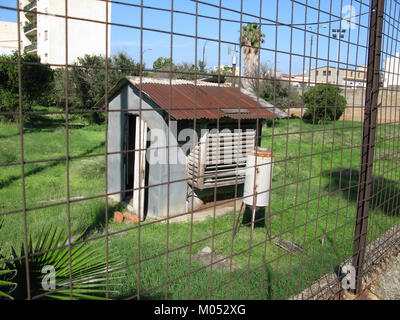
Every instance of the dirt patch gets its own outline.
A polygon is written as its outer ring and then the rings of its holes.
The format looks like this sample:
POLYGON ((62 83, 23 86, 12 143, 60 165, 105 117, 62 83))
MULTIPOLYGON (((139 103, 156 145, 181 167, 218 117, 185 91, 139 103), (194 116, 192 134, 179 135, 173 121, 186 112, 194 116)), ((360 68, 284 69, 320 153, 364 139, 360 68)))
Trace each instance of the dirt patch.
POLYGON ((384 272, 382 272, 372 284, 369 289, 373 294, 380 298, 384 300, 400 300, 400 253, 398 253, 396 257, 393 257, 390 262, 388 262, 384 272))
MULTIPOLYGON (((221 272, 224 271, 228 271, 228 273, 230 269, 231 259, 222 255, 212 253, 210 248, 209 247, 205 247, 200 251, 193 255, 192 254, 192 259, 199 262, 203 265, 206 266, 210 266, 212 263, 213 269, 213 270, 217 270, 221 272)), ((236 270, 240 268, 240 265, 236 262, 232 260, 232 271, 236 270)))

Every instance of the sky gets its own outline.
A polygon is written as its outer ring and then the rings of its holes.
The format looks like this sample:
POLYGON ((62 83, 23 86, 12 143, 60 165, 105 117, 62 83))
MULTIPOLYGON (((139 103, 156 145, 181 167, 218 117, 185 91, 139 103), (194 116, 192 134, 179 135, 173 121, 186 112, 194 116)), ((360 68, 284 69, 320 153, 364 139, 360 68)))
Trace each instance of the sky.
MULTIPOLYGON (((231 64, 232 55, 228 55, 228 46, 235 47, 231 43, 238 44, 241 18, 244 26, 247 22, 260 22, 260 15, 265 40, 260 51, 260 64, 266 64, 271 68, 284 73, 301 74, 309 69, 311 38, 313 43, 312 52, 312 68, 329 64, 336 67, 339 41, 328 36, 332 30, 342 27, 347 29, 344 40, 340 42, 340 60, 342 68, 347 64, 351 70, 366 63, 369 15, 368 9, 369 0, 243 0, 221 0, 221 11, 219 7, 220 0, 199 0, 198 7, 197 34, 198 38, 196 42, 196 18, 186 13, 196 14, 196 2, 191 0, 143 0, 143 5, 150 8, 143 8, 143 21, 141 21, 141 0, 119 0, 112 4, 111 13, 111 53, 125 52, 139 62, 141 49, 146 67, 151 68, 154 61, 159 57, 172 57, 175 63, 184 62, 194 64, 196 59, 196 44, 197 42, 197 61, 203 59, 203 47, 205 51, 205 58, 207 69, 219 64, 231 64), (356 25, 351 25, 337 17, 345 17, 350 14, 349 5, 353 5, 356 25), (281 24, 295 24, 294 29, 284 25, 277 25, 276 20, 281 24), (143 41, 141 47, 141 26, 143 26, 143 41), (165 11, 155 10, 151 8, 167 9, 165 11), (171 40, 171 26, 174 33, 171 40), (311 32, 320 32, 320 36, 311 32), (311 24, 305 28, 304 23, 311 24), (170 13, 172 7, 175 14, 170 13)), ((0 8, 0 20, 16 21, 16 11, 0 8)), ((0 6, 16 7, 16 0, 0 0, 0 6)))

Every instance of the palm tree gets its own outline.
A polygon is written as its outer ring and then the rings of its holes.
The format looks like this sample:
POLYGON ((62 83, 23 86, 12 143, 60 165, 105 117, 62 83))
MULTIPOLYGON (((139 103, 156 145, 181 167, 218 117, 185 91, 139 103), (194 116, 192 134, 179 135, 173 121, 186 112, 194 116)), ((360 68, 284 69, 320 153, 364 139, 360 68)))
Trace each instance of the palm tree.
MULTIPOLYGON (((258 71, 259 49, 261 45, 264 41, 265 35, 261 31, 261 29, 259 25, 255 23, 249 23, 245 26, 243 26, 241 35, 240 39, 240 46, 243 47, 244 63, 244 77, 254 77, 258 76, 258 71)), ((252 82, 251 79, 244 79, 242 83, 244 87, 250 87, 252 82)))

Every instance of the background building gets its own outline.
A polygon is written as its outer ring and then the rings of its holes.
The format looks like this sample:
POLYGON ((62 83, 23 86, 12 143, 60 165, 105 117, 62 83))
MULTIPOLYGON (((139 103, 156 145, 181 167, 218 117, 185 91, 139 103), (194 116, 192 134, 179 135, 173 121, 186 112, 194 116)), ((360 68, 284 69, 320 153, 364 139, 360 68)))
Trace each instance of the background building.
POLYGON ((279 78, 277 74, 277 78, 287 82, 289 84, 293 87, 300 88, 302 88, 308 84, 308 76, 307 74, 291 75, 287 74, 279 73, 279 78))
POLYGON ((400 87, 400 52, 397 52, 394 57, 386 58, 385 60, 384 83, 384 87, 400 87))
MULTIPOLYGON (((106 54, 106 45, 108 40, 108 55, 110 52, 110 26, 108 26, 109 32, 106 40, 106 2, 97 0, 68 0, 68 19, 64 18, 66 12, 65 1, 41 0, 20 0, 20 5, 25 11, 21 13, 20 19, 21 27, 21 38, 25 51, 37 54, 43 63, 58 64, 66 64, 66 21, 68 25, 68 63, 73 63, 77 58, 86 54, 106 54), (99 23, 80 20, 78 19, 86 19, 95 20, 104 23, 99 23)), ((111 4, 109 4, 108 13, 108 21, 111 22, 111 4)))
POLYGON ((18 32, 17 23, 4 21, 0 21, 0 55, 3 54, 9 54, 16 50, 18 50, 18 32))
POLYGON ((310 82, 310 86, 314 86, 316 84, 338 84, 339 86, 350 87, 366 87, 366 66, 362 66, 357 69, 345 69, 341 68, 337 69, 334 67, 326 66, 324 67, 316 68, 311 70, 309 82, 310 82))

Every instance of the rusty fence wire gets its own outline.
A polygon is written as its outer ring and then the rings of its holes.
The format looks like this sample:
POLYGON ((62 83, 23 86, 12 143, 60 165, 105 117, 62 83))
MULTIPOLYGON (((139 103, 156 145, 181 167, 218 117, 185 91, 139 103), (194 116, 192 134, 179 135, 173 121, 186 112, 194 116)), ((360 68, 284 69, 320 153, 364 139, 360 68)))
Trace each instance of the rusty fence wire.
POLYGON ((395 0, 305 0, 213 1, 183 0, 151 1, 105 0, 57 1, 57 7, 43 0, 1 2, 0 8, 16 25, 14 53, 0 55, 1 98, 0 115, 0 278, 0 297, 20 299, 60 298, 71 299, 253 299, 339 299, 344 291, 360 292, 368 283, 372 271, 385 256, 398 250, 400 237, 399 106, 400 70, 399 25, 400 3, 395 0), (47 73, 51 79, 48 86, 39 85, 47 73))

